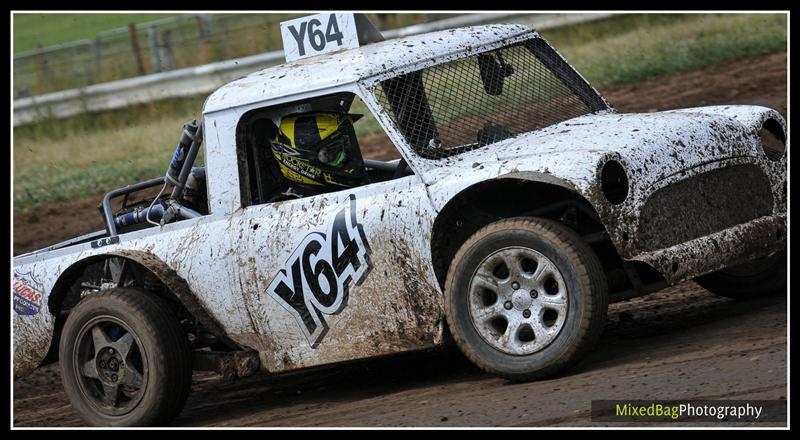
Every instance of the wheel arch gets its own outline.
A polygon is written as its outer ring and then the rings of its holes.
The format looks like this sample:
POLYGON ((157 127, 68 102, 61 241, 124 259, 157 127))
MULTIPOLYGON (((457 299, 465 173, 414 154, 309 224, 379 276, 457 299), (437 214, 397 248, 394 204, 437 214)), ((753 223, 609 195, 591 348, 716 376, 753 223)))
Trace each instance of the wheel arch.
POLYGON ((239 346, 229 338, 221 325, 192 292, 187 282, 159 257, 148 252, 133 250, 119 250, 90 256, 74 263, 61 273, 50 292, 48 299, 48 310, 56 319, 49 350, 43 364, 57 356, 60 333, 69 312, 69 305, 64 303, 75 294, 74 287, 89 266, 103 261, 109 258, 120 258, 126 260, 147 271, 159 281, 165 288, 168 299, 179 303, 204 329, 218 337, 227 345, 234 347, 239 346))
POLYGON ((595 208, 573 183, 548 173, 534 172, 514 172, 476 183, 461 190, 442 207, 433 225, 431 239, 431 252, 435 275, 440 286, 443 290, 450 263, 461 245, 476 231, 487 224, 505 218, 526 215, 539 215, 543 217, 557 219, 557 213, 549 213, 543 212, 561 202, 573 202, 588 216, 594 218, 595 226, 605 233, 605 228, 601 221, 595 208), (497 193, 502 193, 503 197, 498 197, 497 193))

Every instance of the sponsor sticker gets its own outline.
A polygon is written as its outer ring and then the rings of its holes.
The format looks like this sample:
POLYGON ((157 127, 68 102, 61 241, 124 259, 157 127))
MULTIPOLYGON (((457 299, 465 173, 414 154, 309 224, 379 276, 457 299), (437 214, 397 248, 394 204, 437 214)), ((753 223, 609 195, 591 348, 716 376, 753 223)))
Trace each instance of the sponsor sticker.
POLYGON ((14 311, 19 315, 30 316, 38 314, 41 308, 43 293, 43 285, 40 280, 36 279, 31 272, 23 273, 15 270, 12 290, 14 311))

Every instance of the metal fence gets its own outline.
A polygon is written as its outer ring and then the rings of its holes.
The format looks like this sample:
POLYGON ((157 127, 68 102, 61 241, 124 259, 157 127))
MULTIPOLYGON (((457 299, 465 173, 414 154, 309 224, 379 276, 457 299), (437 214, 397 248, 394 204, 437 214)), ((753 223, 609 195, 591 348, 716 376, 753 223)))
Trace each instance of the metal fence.
MULTIPOLYGON (((166 71, 157 72, 44 94, 15 99, 13 106, 14 126, 55 118, 62 118, 86 112, 100 112, 170 98, 196 96, 208 93, 228 82, 269 66, 284 62, 283 50, 272 50, 251 55, 166 71)), ((448 15, 444 14, 402 15, 377 14, 370 19, 382 29, 389 27, 393 29, 382 31, 383 36, 388 39, 428 32, 487 23, 518 23, 540 30, 549 29, 607 18, 612 14, 583 13, 558 14, 481 13, 483 14, 448 15), (423 20, 427 22, 397 27, 397 23, 407 23, 413 20, 423 20), (380 16, 391 18, 382 20, 380 16)), ((61 76, 68 76, 68 72, 61 71, 61 76)))
MULTIPOLYGON (((215 61, 241 57, 281 49, 280 22, 308 14, 184 14, 103 32, 92 38, 55 46, 14 54, 14 99, 23 98, 63 90, 84 87, 89 85, 206 64, 215 61)), ((367 14, 380 30, 438 20, 448 14, 367 14)))

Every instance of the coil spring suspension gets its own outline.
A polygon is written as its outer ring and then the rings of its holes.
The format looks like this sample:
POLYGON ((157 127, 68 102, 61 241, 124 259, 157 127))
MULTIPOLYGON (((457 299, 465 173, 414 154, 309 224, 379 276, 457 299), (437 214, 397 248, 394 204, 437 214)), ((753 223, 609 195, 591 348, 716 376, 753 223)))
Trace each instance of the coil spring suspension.
POLYGON ((164 286, 162 282, 153 274, 149 272, 145 274, 143 281, 143 288, 147 290, 155 293, 159 293, 163 291, 164 286))

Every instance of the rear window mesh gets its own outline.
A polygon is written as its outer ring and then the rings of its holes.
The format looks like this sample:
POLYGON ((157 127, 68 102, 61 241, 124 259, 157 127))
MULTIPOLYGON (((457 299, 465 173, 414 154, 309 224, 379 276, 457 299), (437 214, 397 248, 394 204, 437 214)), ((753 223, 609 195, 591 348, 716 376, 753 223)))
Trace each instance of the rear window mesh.
POLYGON ((375 89, 376 96, 406 140, 418 154, 430 159, 436 159, 471 150, 523 133, 537 130, 562 121, 608 108, 605 103, 543 40, 535 38, 524 42, 384 80, 375 89))

